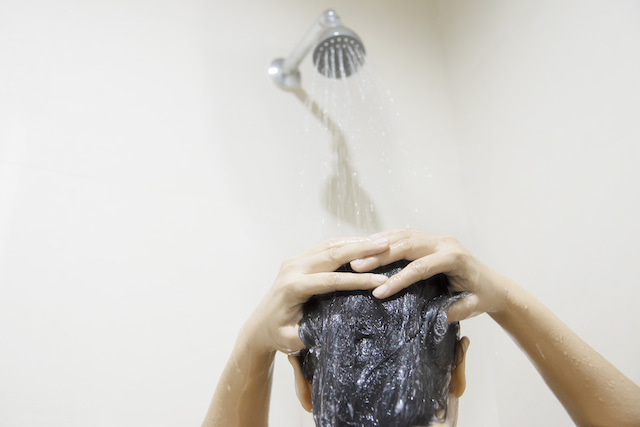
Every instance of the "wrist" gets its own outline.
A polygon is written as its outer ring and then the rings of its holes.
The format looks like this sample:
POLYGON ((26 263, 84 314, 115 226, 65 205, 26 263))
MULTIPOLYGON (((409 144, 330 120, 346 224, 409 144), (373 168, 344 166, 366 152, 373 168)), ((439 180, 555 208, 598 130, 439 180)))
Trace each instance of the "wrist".
POLYGON ((523 289, 510 279, 497 273, 502 279, 496 282, 499 289, 500 301, 495 310, 494 310, 488 314, 499 324, 503 324, 511 321, 512 316, 520 316, 520 310, 527 309, 527 294, 523 289))
POLYGON ((251 315, 241 328, 236 341, 236 346, 241 348, 245 351, 249 351, 253 354, 260 355, 266 355, 275 354, 276 351, 271 344, 268 332, 264 326, 266 324, 264 320, 255 318, 255 315, 251 315))
POLYGON ((513 306, 518 304, 518 302, 521 297, 520 293, 521 289, 514 281, 492 269, 485 267, 488 271, 487 276, 487 281, 492 284, 493 290, 493 296, 494 302, 492 310, 489 310, 488 314, 495 318, 495 316, 503 316, 507 313, 511 312, 513 306))

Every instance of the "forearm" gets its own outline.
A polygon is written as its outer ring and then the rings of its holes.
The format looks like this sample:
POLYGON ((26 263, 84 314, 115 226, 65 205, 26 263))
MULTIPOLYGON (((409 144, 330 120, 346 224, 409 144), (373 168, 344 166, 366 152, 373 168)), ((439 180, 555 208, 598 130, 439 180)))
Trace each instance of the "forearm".
POLYGON ((527 354, 550 388, 563 405, 576 424, 587 426, 613 425, 620 426, 632 425, 636 426, 640 424, 640 388, 625 376, 581 339, 556 316, 539 301, 505 277, 508 291, 504 306, 498 311, 490 313, 491 317, 505 329, 527 354))
POLYGON ((353 260, 374 256, 390 249, 388 239, 373 235, 369 238, 356 238, 352 237, 333 239, 318 243, 298 256, 286 260, 282 265, 274 283, 257 308, 245 323, 239 335, 230 358, 221 376, 202 427, 261 427, 268 425, 269 407, 275 351, 292 354, 304 348, 298 332, 298 325, 302 315, 302 306, 312 295, 348 290, 368 290, 387 280, 387 276, 374 274, 335 273, 339 267, 353 260))
POLYGON ((267 426, 275 350, 261 350, 252 345, 251 335, 246 326, 239 335, 229 360, 221 376, 202 427, 242 427, 267 426))

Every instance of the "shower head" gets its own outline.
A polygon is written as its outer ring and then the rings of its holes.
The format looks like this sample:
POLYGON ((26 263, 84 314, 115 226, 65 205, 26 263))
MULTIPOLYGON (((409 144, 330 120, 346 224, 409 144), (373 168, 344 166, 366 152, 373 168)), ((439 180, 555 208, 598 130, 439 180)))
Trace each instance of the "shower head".
POLYGON ((318 72, 326 77, 333 78, 339 78, 348 77, 352 74, 358 71, 364 62, 365 56, 365 50, 361 40, 354 32, 343 26, 326 29, 321 36, 319 41, 314 50, 313 55, 313 62, 318 72))
POLYGON ((299 44, 287 58, 277 58, 271 63, 268 72, 281 87, 292 89, 300 86, 300 73, 298 69, 299 65, 311 48, 315 46, 313 57, 313 61, 317 70, 326 77, 333 78, 340 78, 347 77, 358 71, 364 63, 365 57, 365 50, 362 42, 355 32, 343 26, 339 16, 332 10, 327 10, 318 18, 299 44))

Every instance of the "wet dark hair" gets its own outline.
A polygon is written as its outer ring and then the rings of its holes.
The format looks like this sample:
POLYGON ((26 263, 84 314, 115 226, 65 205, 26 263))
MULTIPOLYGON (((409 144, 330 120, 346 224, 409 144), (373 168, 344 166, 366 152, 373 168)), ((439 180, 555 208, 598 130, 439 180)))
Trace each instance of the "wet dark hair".
MULTIPOLYGON (((459 335, 459 323, 448 324, 446 311, 456 297, 449 292, 447 276, 441 274, 415 284, 387 299, 379 300, 372 296, 370 291, 347 291, 315 296, 304 305, 299 335, 306 348, 298 356, 303 374, 312 385, 313 416, 317 426, 387 426, 392 427, 425 426, 436 420, 443 421, 446 417, 450 377, 454 366, 455 345, 459 335)), ((392 276, 406 266, 409 261, 400 261, 377 269, 373 272, 392 276)), ((348 264, 337 271, 353 272, 348 264)))

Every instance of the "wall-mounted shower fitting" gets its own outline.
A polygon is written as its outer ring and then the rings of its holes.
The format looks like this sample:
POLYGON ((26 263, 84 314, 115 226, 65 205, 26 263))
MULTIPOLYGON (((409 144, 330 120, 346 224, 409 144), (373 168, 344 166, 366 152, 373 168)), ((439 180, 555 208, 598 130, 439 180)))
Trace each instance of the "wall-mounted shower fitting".
POLYGON ((332 10, 328 10, 319 16, 301 41, 287 58, 277 58, 270 65, 268 72, 281 87, 291 89, 300 86, 300 73, 298 67, 311 48, 315 46, 313 54, 313 63, 318 72, 326 77, 333 78, 347 77, 358 71, 365 61, 365 50, 362 42, 355 32, 343 26, 339 16, 332 10))

